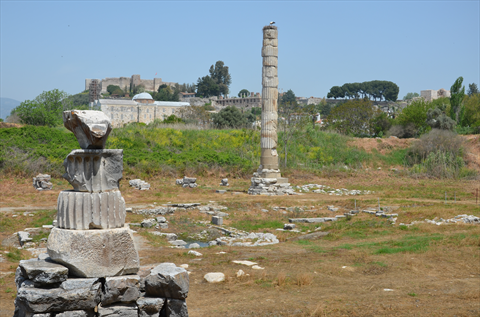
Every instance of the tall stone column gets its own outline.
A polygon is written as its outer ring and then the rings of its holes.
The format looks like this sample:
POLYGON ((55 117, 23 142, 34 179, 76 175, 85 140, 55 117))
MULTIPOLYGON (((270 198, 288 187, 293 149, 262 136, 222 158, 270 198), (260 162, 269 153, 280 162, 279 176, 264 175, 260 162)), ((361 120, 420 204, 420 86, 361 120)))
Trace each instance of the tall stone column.
POLYGON ((73 150, 64 161, 65 172, 63 176, 75 189, 60 192, 57 207, 57 227, 52 230, 47 243, 47 251, 51 259, 67 267, 71 275, 79 277, 99 277, 135 274, 139 268, 139 258, 133 242, 133 237, 129 228, 125 226, 125 202, 119 190, 119 183, 122 177, 123 165, 123 149, 111 150, 104 149, 106 140, 112 128, 110 120, 102 111, 82 111, 72 110, 63 113, 65 127, 74 133, 82 149, 73 150))
POLYGON ((288 183, 288 179, 282 177, 279 169, 277 147, 278 140, 277 133, 278 105, 278 31, 276 26, 268 25, 263 28, 262 63, 262 92, 261 101, 262 105, 261 128, 261 153, 260 166, 252 179, 252 183, 248 193, 254 195, 260 194, 265 195, 276 195, 289 194, 294 193, 288 183))
MULTIPOLYGON (((277 144, 278 140, 277 135, 278 99, 278 29, 274 26, 265 26, 263 29, 263 37, 262 56, 263 60, 262 75, 262 105, 261 128, 261 165, 263 169, 278 170, 278 163, 277 144)), ((281 175, 270 175, 276 177, 281 175)))

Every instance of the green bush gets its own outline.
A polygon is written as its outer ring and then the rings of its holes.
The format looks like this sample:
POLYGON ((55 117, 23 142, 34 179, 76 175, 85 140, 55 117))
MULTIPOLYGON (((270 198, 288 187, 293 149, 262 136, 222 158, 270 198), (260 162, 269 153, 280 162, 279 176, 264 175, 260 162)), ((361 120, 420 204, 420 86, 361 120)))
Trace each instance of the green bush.
POLYGON ((411 171, 415 174, 422 174, 438 178, 458 178, 465 173, 464 169, 465 165, 463 157, 463 139, 456 134, 446 130, 435 129, 424 135, 411 146, 407 155, 407 161, 413 166, 411 171))

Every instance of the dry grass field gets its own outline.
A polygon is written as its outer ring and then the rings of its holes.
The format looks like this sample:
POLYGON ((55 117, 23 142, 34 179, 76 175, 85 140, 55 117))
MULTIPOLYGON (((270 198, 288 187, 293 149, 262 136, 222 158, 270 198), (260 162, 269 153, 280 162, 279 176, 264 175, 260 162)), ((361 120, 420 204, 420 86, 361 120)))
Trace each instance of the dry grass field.
MULTIPOLYGON (((320 178, 307 173, 291 172, 286 175, 293 185, 320 184, 336 188, 371 190, 374 194, 357 196, 333 196, 311 193, 298 196, 267 197, 246 195, 249 179, 229 179, 230 185, 226 194, 215 194, 222 174, 198 179, 200 187, 193 189, 176 187, 174 178, 157 178, 147 179, 153 187, 148 191, 139 191, 129 187, 127 180, 122 181, 121 190, 128 207, 147 208, 168 203, 211 202, 228 207, 224 225, 257 232, 270 232, 276 234, 281 243, 262 247, 239 247, 217 246, 198 249, 204 256, 198 257, 187 254, 186 250, 170 248, 167 242, 149 232, 156 229, 142 229, 135 227, 142 265, 166 262, 189 265, 190 277, 190 290, 187 302, 190 316, 480 316, 480 225, 464 224, 433 225, 426 222, 404 227, 398 224, 428 219, 440 218, 449 219, 461 214, 480 216, 480 206, 475 203, 476 190, 480 187, 479 180, 451 180, 415 179, 395 171, 370 169, 366 170, 333 173, 326 178, 320 178), (288 218, 332 216, 354 209, 355 199, 359 209, 378 206, 378 198, 382 207, 391 207, 398 216, 397 223, 392 225, 387 219, 365 213, 335 222, 296 225, 303 233, 281 232, 276 230, 279 224, 288 223, 288 218), (227 278, 224 283, 209 284, 202 277, 209 272, 224 272, 227 278), (328 232, 327 236, 314 240, 289 240, 313 230, 328 232), (234 259, 256 261, 264 270, 255 270, 250 267, 233 263, 234 259), (327 209, 327 204, 341 208, 334 214, 327 209), (295 207, 291 211, 273 210, 273 207, 295 207), (240 268, 249 275, 237 278, 236 274, 240 268), (449 200, 444 202, 445 191, 449 200)), ((55 215, 56 201, 59 191, 71 188, 64 179, 53 179, 54 191, 37 192, 31 185, 31 179, 0 178, 0 240, 4 240, 19 230, 51 223, 55 215), (25 211, 31 212, 34 216, 24 215, 25 211)), ((12 316, 15 295, 14 272, 20 259, 32 258, 31 252, 0 245, 0 316, 12 316)), ((204 230, 212 231, 204 222, 211 218, 195 209, 166 215, 170 227, 163 232, 175 232, 186 238, 204 230)), ((139 223, 145 217, 128 212, 126 222, 139 223)), ((35 240, 47 235, 44 231, 35 240)))

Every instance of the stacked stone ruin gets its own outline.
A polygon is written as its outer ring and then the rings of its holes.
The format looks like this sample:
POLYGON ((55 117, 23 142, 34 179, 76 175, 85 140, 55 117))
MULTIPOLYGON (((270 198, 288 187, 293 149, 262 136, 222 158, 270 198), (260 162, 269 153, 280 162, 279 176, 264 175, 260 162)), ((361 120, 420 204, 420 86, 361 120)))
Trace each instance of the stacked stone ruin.
POLYGON ((164 263, 154 267, 140 267, 138 252, 135 247, 131 230, 125 224, 126 209, 124 200, 119 190, 119 183, 122 177, 123 167, 123 150, 116 149, 110 150, 105 149, 105 142, 112 128, 109 118, 99 111, 67 111, 63 114, 65 127, 74 133, 82 149, 73 150, 64 161, 65 172, 63 176, 75 189, 60 192, 57 207, 57 227, 52 228, 47 244, 47 254, 43 254, 37 259, 22 261, 16 271, 17 296, 15 300, 15 317, 98 317, 189 316, 185 300, 188 293, 188 275, 185 269, 177 267, 172 263, 164 263))
POLYGON ((40 191, 45 190, 50 190, 53 188, 53 184, 51 182, 51 176, 47 174, 38 174, 37 176, 33 178, 33 187, 38 190, 40 191))
POLYGON ((287 179, 282 177, 279 169, 277 147, 278 140, 277 133, 278 103, 278 31, 276 26, 268 25, 263 28, 263 37, 262 56, 263 60, 262 75, 262 104, 261 127, 261 157, 260 166, 256 173, 253 175, 248 193, 252 195, 278 195, 293 194, 294 192, 287 179))

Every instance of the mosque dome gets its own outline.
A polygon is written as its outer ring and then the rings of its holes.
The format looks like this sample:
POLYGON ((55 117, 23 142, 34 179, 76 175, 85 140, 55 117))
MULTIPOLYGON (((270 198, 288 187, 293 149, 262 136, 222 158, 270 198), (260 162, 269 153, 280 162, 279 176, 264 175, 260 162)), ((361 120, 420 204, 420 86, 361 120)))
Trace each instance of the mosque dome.
POLYGON ((152 96, 148 93, 144 92, 139 94, 138 94, 133 97, 132 100, 141 99, 149 99, 153 100, 152 96))
POLYGON ((143 103, 141 104, 149 103, 147 104, 154 103, 154 99, 152 97, 149 93, 144 92, 139 94, 138 94, 133 97, 132 100, 138 103, 143 103))

